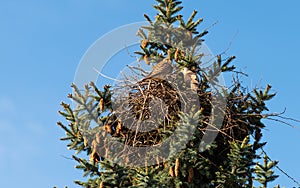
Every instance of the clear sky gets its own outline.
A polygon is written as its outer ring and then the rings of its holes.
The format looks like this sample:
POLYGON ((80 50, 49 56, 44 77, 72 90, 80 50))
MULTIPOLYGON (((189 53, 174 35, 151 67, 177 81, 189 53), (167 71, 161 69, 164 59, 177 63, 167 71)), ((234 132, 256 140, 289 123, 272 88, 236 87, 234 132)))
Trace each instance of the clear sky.
MULTIPOLYGON (((92 43, 104 34, 119 26, 140 21, 144 21, 143 14, 155 15, 151 5, 155 1, 125 0, 95 1, 69 0, 63 1, 12 0, 8 1, 0 1, 0 151, 0 187, 19 187, 34 188, 59 186, 75 187, 72 180, 81 178, 81 171, 74 169, 75 162, 64 158, 69 156, 73 153, 66 150, 65 143, 58 140, 65 134, 55 123, 62 119, 56 112, 61 109, 59 105, 61 101, 68 101, 66 97, 71 91, 70 85, 74 78, 75 71, 82 56, 92 43)), ((263 87, 269 82, 273 87, 273 91, 278 93, 276 97, 268 103, 271 111, 281 112, 286 108, 286 116, 300 119, 298 98, 300 78, 299 74, 300 26, 300 2, 295 0, 279 1, 261 1, 257 0, 247 1, 227 1, 213 0, 199 1, 185 0, 183 15, 189 16, 193 9, 197 9, 200 17, 204 17, 204 24, 198 29, 204 29, 218 22, 210 31, 206 38, 206 43, 215 54, 222 52, 233 42, 227 54, 238 56, 234 63, 240 69, 249 74, 249 78, 243 83, 250 87, 263 87)), ((299 159, 300 129, 296 129, 271 121, 265 121, 267 128, 264 136, 268 144, 266 148, 271 158, 275 159, 280 161, 279 166, 292 176, 300 181, 300 163, 299 159)), ((280 172, 280 177, 276 182, 288 187, 297 186, 280 172)))

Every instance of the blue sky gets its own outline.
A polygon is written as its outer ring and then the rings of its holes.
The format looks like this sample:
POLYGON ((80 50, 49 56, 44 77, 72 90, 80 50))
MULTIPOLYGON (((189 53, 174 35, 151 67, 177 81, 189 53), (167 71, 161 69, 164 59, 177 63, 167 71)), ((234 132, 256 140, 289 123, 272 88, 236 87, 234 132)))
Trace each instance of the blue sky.
MULTIPOLYGON (((29 0, 25 1, 14 0, 0 2, 0 124, 0 187, 44 187, 63 186, 75 187, 72 180, 81 178, 81 171, 74 169, 75 162, 62 157, 69 156, 73 153, 66 150, 65 143, 58 140, 65 134, 62 130, 56 126, 56 122, 63 119, 57 113, 61 101, 68 101, 66 95, 71 92, 70 85, 74 78, 75 72, 81 58, 92 43, 104 34, 119 26, 143 20, 143 14, 155 15, 151 5, 154 1, 129 0, 89 1, 72 0, 60 1, 56 0, 48 1, 29 0)), ((204 23, 200 29, 206 28, 218 21, 216 25, 210 29, 210 33, 206 38, 206 43, 215 54, 222 52, 233 42, 227 54, 238 56, 234 63, 240 69, 249 74, 244 84, 250 87, 263 87, 269 82, 273 87, 273 91, 278 93, 276 97, 268 103, 271 110, 275 112, 280 112, 287 108, 286 115, 300 120, 298 95, 300 90, 298 86, 300 82, 299 70, 300 22, 299 1, 257 1, 218 1, 214 0, 200 1, 185 0, 183 14, 187 17, 193 9, 197 9, 200 17, 204 17, 204 23)), ((266 148, 271 158, 275 159, 280 161, 279 166, 292 176, 300 181, 299 141, 300 137, 300 128, 296 129, 274 122, 266 121, 267 129, 264 136, 268 144, 266 148)), ((290 180, 280 173, 280 177, 276 182, 288 187, 297 186, 290 180)))

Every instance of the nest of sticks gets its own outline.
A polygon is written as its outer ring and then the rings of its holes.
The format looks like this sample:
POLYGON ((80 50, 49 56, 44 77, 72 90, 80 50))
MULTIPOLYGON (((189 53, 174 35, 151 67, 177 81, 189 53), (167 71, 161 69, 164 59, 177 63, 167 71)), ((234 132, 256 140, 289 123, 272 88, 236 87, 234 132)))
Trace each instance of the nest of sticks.
MULTIPOLYGON (((248 115, 247 109, 242 113, 238 112, 238 106, 246 104, 248 99, 244 97, 242 92, 231 92, 229 96, 226 96, 226 104, 225 108, 220 109, 222 117, 222 127, 217 128, 211 123, 212 109, 219 104, 213 103, 213 93, 200 81, 198 91, 193 91, 184 84, 181 73, 172 75, 166 80, 151 78, 145 79, 134 84, 128 84, 120 86, 119 88, 127 88, 127 92, 114 90, 115 96, 113 102, 115 105, 113 114, 108 117, 104 126, 105 132, 122 142, 125 146, 142 147, 157 146, 173 134, 177 127, 180 120, 180 113, 185 112, 201 110, 201 117, 198 121, 196 130, 197 134, 195 143, 200 142, 208 126, 214 131, 218 131, 218 135, 217 139, 219 152, 224 154, 229 151, 228 142, 233 140, 241 142, 250 133, 260 137, 261 133, 254 122, 250 120, 256 117, 248 115), (197 102, 199 103, 198 109, 193 109, 193 104, 197 102)), ((115 158, 127 158, 128 163, 139 160, 147 157, 148 153, 140 153, 138 156, 129 150, 124 149, 123 152, 118 154, 115 158)), ((95 156, 107 156, 108 150, 112 147, 105 143, 105 137, 101 145, 93 146, 95 156)), ((156 159, 158 163, 161 159, 156 159)))

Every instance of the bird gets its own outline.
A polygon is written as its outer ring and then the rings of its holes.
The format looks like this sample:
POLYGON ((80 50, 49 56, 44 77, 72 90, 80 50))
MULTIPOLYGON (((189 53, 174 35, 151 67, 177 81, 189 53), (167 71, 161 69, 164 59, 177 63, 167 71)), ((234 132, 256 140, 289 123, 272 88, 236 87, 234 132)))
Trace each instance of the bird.
POLYGON ((151 78, 165 79, 166 75, 167 75, 173 72, 173 68, 171 64, 171 61, 168 59, 164 59, 158 63, 154 66, 153 65, 152 70, 149 75, 146 76, 143 80, 151 78))
POLYGON ((183 76, 184 81, 186 85, 187 86, 191 89, 197 91, 199 82, 197 77, 196 73, 190 70, 186 67, 185 66, 182 70, 183 76))

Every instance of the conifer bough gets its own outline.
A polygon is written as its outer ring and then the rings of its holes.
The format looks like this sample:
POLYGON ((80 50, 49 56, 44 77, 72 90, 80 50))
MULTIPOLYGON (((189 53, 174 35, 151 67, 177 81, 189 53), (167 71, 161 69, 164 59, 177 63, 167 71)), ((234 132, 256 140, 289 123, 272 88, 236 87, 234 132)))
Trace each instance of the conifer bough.
MULTIPOLYGON (((126 102, 118 105, 126 105, 127 111, 117 111, 113 106, 115 102, 112 97, 116 92, 115 88, 107 85, 100 89, 93 83, 88 84, 83 92, 73 85, 74 93, 68 96, 78 105, 72 109, 69 104, 62 103, 63 110, 58 112, 66 118, 67 125, 61 122, 57 124, 66 131, 66 136, 60 140, 68 141, 68 149, 76 151, 73 159, 78 162, 77 168, 84 172, 85 182, 76 180, 75 183, 87 188, 102 187, 195 187, 206 188, 215 187, 234 188, 259 186, 265 188, 278 177, 273 171, 278 162, 270 160, 260 152, 266 143, 261 141, 264 125, 261 120, 275 114, 268 114, 267 101, 273 98, 276 94, 270 93, 271 85, 267 86, 265 90, 254 90, 248 93, 239 81, 233 79, 233 85, 219 93, 214 93, 212 85, 218 82, 218 75, 225 72, 235 74, 235 67, 232 63, 236 56, 226 57, 217 54, 211 70, 204 69, 203 54, 199 54, 196 49, 201 46, 208 31, 199 32, 198 27, 203 20, 202 18, 196 19, 197 13, 196 9, 186 21, 180 13, 183 7, 181 1, 175 0, 156 0, 154 7, 158 14, 153 19, 145 13, 144 17, 150 24, 141 28, 137 33, 141 38, 140 51, 135 52, 145 64, 155 66, 157 62, 163 61, 170 62, 173 68, 169 77, 177 81, 182 88, 195 92, 200 105, 197 110, 190 107, 190 113, 184 113, 181 97, 190 102, 196 99, 185 93, 180 93, 164 79, 150 76, 134 85, 127 85, 131 90, 130 95, 122 96, 126 102), (131 155, 129 150, 114 156, 109 156, 112 149, 118 149, 107 138, 113 139, 119 142, 132 147, 141 147, 156 146, 164 142, 179 126, 185 126, 184 130, 177 139, 168 149, 171 157, 166 160, 153 153, 131 155), (213 143, 206 145, 203 152, 199 151, 201 141, 207 127, 214 127, 210 122, 213 107, 212 100, 213 95, 220 95, 226 98, 226 105, 224 109, 224 120, 217 136, 213 143), (117 114, 122 114, 126 117, 128 113, 133 114, 138 120, 148 120, 152 114, 149 105, 157 97, 166 107, 166 115, 160 118, 152 125, 156 128, 149 131, 136 131, 139 129, 130 129, 129 122, 119 118, 117 114), (183 137, 191 130, 191 121, 197 125, 183 150, 177 151, 175 146, 182 144, 183 137), (140 166, 129 165, 138 160, 145 164, 140 166), (91 121, 97 122, 97 127, 91 127, 91 121), (115 162, 121 159, 125 162, 121 164, 115 162), (194 118, 197 113, 200 118, 194 118), (179 119, 183 119, 178 126, 179 119)), ((133 125, 141 130, 148 127, 140 127, 133 125)))

